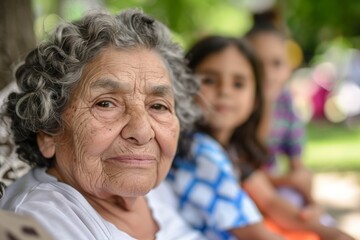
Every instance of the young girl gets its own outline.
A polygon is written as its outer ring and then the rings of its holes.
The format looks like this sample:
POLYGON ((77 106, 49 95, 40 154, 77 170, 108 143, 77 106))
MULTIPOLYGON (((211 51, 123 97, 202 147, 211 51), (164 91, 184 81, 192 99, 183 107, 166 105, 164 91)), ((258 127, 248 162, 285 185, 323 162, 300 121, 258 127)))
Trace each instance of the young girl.
MULTIPOLYGON (((264 226, 259 213, 248 196, 239 185, 243 184, 264 215, 273 218, 284 228, 302 230, 310 230, 319 234, 322 239, 352 239, 350 238, 339 238, 345 236, 336 229, 323 227, 315 217, 305 221, 299 217, 300 210, 282 199, 277 193, 262 172, 257 170, 262 165, 266 158, 266 150, 257 139, 256 133, 261 117, 263 105, 260 76, 258 66, 253 55, 246 45, 240 39, 216 36, 212 36, 204 39, 193 46, 187 55, 188 65, 200 80, 200 91, 196 101, 205 114, 191 133, 185 133, 180 139, 178 153, 168 179, 179 199, 179 208, 182 215, 187 220, 196 228, 200 230, 210 239, 283 239, 268 231, 264 226)), ((300 232, 302 239, 318 239, 317 234, 300 232)))
POLYGON ((258 132, 260 139, 269 146, 270 152, 268 160, 265 169, 270 180, 274 185, 280 189, 280 193, 297 205, 301 206, 314 203, 312 195, 312 173, 304 165, 302 161, 302 154, 304 139, 304 125, 296 115, 292 105, 292 101, 290 93, 286 90, 286 82, 291 76, 292 70, 286 45, 287 38, 283 33, 268 22, 259 22, 247 33, 247 37, 252 45, 259 60, 262 63, 264 71, 264 91, 265 103, 264 112, 258 132), (279 167, 277 163, 277 159, 280 155, 284 155, 289 163, 289 171, 282 175, 279 172, 279 167))
MULTIPOLYGON (((228 157, 226 150, 237 149, 235 145, 228 144, 230 141, 243 144, 242 155, 252 157, 260 161, 254 165, 260 165, 261 159, 265 159, 265 150, 257 141, 253 134, 260 119, 262 104, 260 89, 260 78, 257 64, 254 57, 245 44, 237 39, 213 36, 206 38, 194 46, 187 56, 189 67, 194 70, 200 82, 200 91, 199 96, 196 100, 204 111, 205 118, 196 125, 197 131, 185 134, 180 138, 179 147, 179 153, 174 162, 173 168, 168 178, 179 198, 179 205, 181 213, 193 226, 200 230, 210 239, 283 239, 266 230, 262 222, 262 218, 256 207, 239 185, 239 176, 245 179, 251 172, 252 166, 239 168, 233 166, 240 166, 240 162, 233 164, 228 157), (218 142, 203 133, 210 133, 218 142), (219 143, 229 148, 224 149, 219 143)), ((234 161, 241 160, 233 158, 234 161)))

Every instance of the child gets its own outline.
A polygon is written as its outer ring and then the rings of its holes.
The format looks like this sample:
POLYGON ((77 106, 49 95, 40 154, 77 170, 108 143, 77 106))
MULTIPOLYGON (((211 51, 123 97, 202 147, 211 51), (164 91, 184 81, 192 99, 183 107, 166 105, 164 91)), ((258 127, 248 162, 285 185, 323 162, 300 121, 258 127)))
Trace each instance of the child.
POLYGON ((267 22, 262 22, 254 25, 254 27, 248 32, 247 37, 252 45, 258 58, 263 65, 264 73, 264 90, 265 104, 264 112, 258 132, 260 139, 268 145, 270 150, 270 156, 266 164, 265 169, 270 180, 287 198, 297 205, 301 206, 314 203, 312 195, 312 173, 304 165, 302 161, 302 153, 304 138, 304 126, 295 113, 292 104, 291 96, 285 87, 285 83, 289 79, 292 72, 286 46, 286 38, 283 33, 267 22), (285 155, 289 163, 289 171, 283 175, 279 175, 279 168, 276 160, 281 154, 285 155), (302 195, 300 195, 290 189, 293 188, 302 195))
MULTIPOLYGON (((315 217, 305 221, 299 217, 300 210, 282 199, 260 171, 255 170, 261 166, 266 158, 266 150, 258 140, 256 133, 261 117, 263 104, 259 71, 255 58, 244 43, 239 39, 215 36, 204 39, 193 46, 187 55, 188 65, 200 79, 200 91, 196 100, 204 113, 204 117, 197 125, 192 133, 183 134, 180 139, 178 153, 174 161, 168 180, 178 196, 180 212, 194 227, 200 230, 210 239, 281 239, 278 235, 269 232, 264 226, 257 210, 239 184, 243 183, 249 190, 250 196, 254 194, 254 200, 265 215, 273 218, 285 228, 292 229, 313 231, 320 235, 321 239, 339 239, 345 235, 335 229, 324 227, 315 217)), ((297 232, 304 239, 319 239, 315 234, 306 232, 297 232)), ((341 239, 352 239, 346 237, 341 239)))
POLYGON ((213 36, 205 39, 194 46, 187 56, 190 68, 194 70, 200 81, 200 92, 197 101, 204 111, 205 117, 204 122, 199 122, 196 128, 200 131, 183 135, 179 143, 179 153, 174 162, 173 168, 168 178, 179 198, 180 211, 186 219, 210 239, 231 239, 235 238, 246 239, 282 239, 267 230, 263 225, 260 213, 244 191, 240 188, 237 171, 241 171, 241 175, 244 179, 251 173, 239 168, 235 169, 226 152, 215 140, 204 134, 213 127, 212 135, 225 146, 230 136, 246 145, 243 150, 249 155, 255 154, 254 159, 264 159, 265 150, 257 141, 252 133, 256 128, 256 124, 260 119, 262 104, 261 99, 252 105, 255 99, 261 98, 260 89, 260 81, 254 56, 242 42, 234 38, 226 38, 213 36), (244 127, 239 127, 236 134, 231 133, 238 124, 242 122, 244 127), (219 87, 219 93, 210 90, 219 87))

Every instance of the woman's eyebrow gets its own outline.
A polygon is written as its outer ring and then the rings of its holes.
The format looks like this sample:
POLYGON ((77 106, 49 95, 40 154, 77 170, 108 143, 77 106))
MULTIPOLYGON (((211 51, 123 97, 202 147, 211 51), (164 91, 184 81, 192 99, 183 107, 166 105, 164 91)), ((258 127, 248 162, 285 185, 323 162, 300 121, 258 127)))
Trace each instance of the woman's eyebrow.
POLYGON ((162 97, 172 97, 174 96, 173 91, 171 86, 167 85, 158 85, 154 86, 151 86, 150 89, 149 94, 162 97))
POLYGON ((92 83, 90 87, 92 89, 104 89, 113 90, 117 90, 121 89, 125 90, 130 86, 126 86, 128 85, 117 81, 115 81, 111 79, 99 79, 92 83))
MULTIPOLYGON (((110 79, 104 78, 105 79, 101 79, 97 80, 90 85, 90 88, 94 90, 99 89, 106 89, 110 91, 122 91, 127 92, 125 91, 131 90, 131 86, 129 84, 125 83, 124 83, 110 79)), ((173 91, 171 86, 166 84, 161 84, 163 85, 154 85, 149 87, 147 91, 147 94, 163 97, 172 97, 174 96, 173 91)))

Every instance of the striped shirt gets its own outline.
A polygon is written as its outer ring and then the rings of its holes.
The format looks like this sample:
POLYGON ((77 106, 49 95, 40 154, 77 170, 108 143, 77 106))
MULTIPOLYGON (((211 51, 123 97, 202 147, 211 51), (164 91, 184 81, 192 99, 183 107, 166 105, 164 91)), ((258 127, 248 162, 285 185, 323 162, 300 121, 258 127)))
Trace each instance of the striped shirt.
POLYGON ((270 156, 268 164, 271 168, 276 166, 276 160, 279 155, 285 155, 289 161, 301 155, 305 138, 304 129, 304 125, 302 121, 298 118, 294 110, 290 93, 288 91, 284 91, 279 97, 276 104, 273 114, 273 118, 269 136, 268 140, 268 144, 270 152, 270 156))

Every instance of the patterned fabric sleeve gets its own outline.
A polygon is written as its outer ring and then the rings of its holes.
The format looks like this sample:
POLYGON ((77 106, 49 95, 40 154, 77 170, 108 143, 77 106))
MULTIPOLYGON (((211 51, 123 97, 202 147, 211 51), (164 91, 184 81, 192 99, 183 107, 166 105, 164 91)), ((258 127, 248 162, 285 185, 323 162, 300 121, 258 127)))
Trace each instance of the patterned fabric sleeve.
POLYGON ((254 203, 240 186, 238 178, 235 175, 231 162, 222 147, 215 141, 206 135, 200 134, 195 134, 192 151, 193 158, 191 161, 177 158, 175 161, 176 168, 171 172, 169 179, 180 199, 179 204, 182 215, 194 226, 205 234, 210 239, 232 239, 227 230, 252 224, 259 222, 262 218, 254 203))

